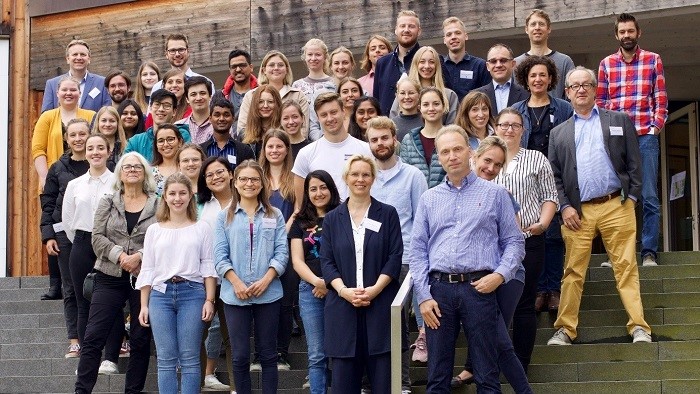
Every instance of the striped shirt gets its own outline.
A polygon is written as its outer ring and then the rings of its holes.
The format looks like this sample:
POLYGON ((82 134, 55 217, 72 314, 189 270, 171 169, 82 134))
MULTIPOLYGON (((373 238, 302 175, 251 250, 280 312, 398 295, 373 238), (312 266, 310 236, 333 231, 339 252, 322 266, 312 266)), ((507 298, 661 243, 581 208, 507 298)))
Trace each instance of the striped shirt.
MULTIPOLYGON (((498 184, 503 186, 510 191, 520 206, 521 225, 523 229, 539 222, 542 204, 550 200, 558 205, 558 196, 554 178, 550 163, 544 155, 539 151, 520 148, 515 157, 511 160, 493 181, 498 184)), ((526 238, 530 236, 529 232, 524 233, 526 238)))
POLYGON ((600 62, 598 74, 598 81, 596 102, 598 106, 605 109, 627 113, 631 118, 637 130, 638 135, 644 135, 650 132, 650 127, 654 126, 659 130, 664 127, 668 112, 667 106, 668 102, 663 67, 660 56, 653 52, 641 50, 638 46, 635 55, 629 63, 625 62, 624 57, 621 50, 614 54, 608 56, 600 62))
POLYGON ((507 191, 493 183, 477 177, 474 172, 470 172, 457 187, 447 180, 427 191, 420 198, 414 221, 408 258, 418 303, 432 298, 429 287, 428 278, 430 272, 459 273, 466 273, 484 270, 494 271, 502 275, 507 282, 515 277, 525 253, 523 236, 514 219, 513 205, 507 191))

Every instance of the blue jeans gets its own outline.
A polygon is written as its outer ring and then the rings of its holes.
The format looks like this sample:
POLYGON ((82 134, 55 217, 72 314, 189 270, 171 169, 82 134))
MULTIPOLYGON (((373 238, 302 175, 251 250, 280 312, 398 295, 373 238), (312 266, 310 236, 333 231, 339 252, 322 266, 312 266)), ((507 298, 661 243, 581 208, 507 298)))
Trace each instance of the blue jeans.
POLYGON ((545 254, 543 270, 539 278, 538 287, 537 291, 546 292, 560 291, 563 274, 564 256, 565 249, 557 213, 552 221, 549 227, 545 233, 545 254))
POLYGON ((311 293, 314 286, 301 279, 299 286, 299 300, 300 314, 304 325, 307 345, 308 349, 308 363, 310 390, 311 394, 323 394, 327 392, 327 360, 324 350, 324 314, 325 298, 317 298, 311 293))
POLYGON ((205 341, 205 346, 206 350, 207 358, 212 359, 218 359, 220 354, 222 342, 222 338, 220 328, 220 319, 218 314, 215 315, 211 322, 210 326, 208 330, 208 335, 205 341))
POLYGON ((436 329, 426 328, 426 337, 428 352, 428 382, 425 391, 430 394, 440 393, 449 394, 455 353, 455 344, 461 323, 464 328, 474 369, 474 376, 479 393, 501 393, 499 377, 498 351, 513 350, 512 344, 499 342, 499 335, 507 334, 504 322, 500 315, 495 292, 484 294, 478 293, 469 282, 457 283, 445 283, 430 277, 430 291, 433 298, 438 304, 442 317, 439 318, 440 326, 436 329))
POLYGON ((165 294, 151 289, 149 305, 149 318, 157 351, 158 379, 159 392, 166 394, 178 394, 178 384, 176 368, 180 365, 181 377, 181 385, 180 390, 183 394, 200 393, 200 347, 204 324, 202 320, 202 310, 206 296, 204 284, 190 281, 175 283, 167 283, 165 294))
POLYGON ((232 349, 233 369, 236 392, 240 394, 248 394, 252 392, 251 378, 249 369, 250 363, 250 347, 251 325, 255 326, 254 331, 255 350, 259 357, 262 370, 262 394, 273 394, 277 392, 278 380, 277 362, 278 358, 277 349, 277 330, 279 319, 281 302, 278 300, 267 304, 254 304, 243 306, 224 304, 225 317, 232 349))
POLYGON ((650 254, 655 257, 658 250, 660 219, 660 202, 658 196, 657 184, 659 169, 659 139, 658 135, 643 135, 638 137, 639 146, 641 155, 642 177, 642 232, 641 236, 642 246, 642 257, 650 254))

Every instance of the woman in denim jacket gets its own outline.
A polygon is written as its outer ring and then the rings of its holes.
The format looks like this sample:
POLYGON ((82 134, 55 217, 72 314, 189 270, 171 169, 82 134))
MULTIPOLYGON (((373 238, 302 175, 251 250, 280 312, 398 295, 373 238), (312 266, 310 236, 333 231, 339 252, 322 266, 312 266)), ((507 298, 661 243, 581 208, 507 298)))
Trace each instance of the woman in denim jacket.
POLYGON ((234 173, 234 195, 230 207, 219 214, 215 231, 215 243, 214 252, 216 269, 222 280, 221 297, 225 304, 224 308, 233 354, 233 366, 236 391, 240 394, 252 393, 250 373, 250 328, 253 321, 256 351, 259 355, 262 369, 262 393, 276 393, 278 380, 276 343, 281 299, 283 291, 279 276, 284 273, 288 260, 288 251, 284 218, 281 212, 269 204, 269 185, 259 164, 252 160, 246 160, 237 166, 234 173))

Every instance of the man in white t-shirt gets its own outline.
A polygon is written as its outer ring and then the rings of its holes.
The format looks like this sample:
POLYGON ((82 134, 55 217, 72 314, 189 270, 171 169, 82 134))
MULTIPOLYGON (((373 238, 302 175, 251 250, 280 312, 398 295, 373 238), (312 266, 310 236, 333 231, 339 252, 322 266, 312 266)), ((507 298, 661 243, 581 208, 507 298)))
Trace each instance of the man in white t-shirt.
POLYGON ((294 182, 297 208, 300 207, 304 192, 303 188, 305 177, 314 170, 325 170, 330 174, 335 182, 342 200, 348 198, 348 189, 342 178, 342 172, 346 160, 353 155, 361 154, 371 158, 372 154, 367 143, 349 135, 347 130, 344 126, 344 110, 340 96, 336 93, 323 93, 318 96, 314 103, 314 108, 323 131, 323 137, 301 149, 296 158, 292 171, 295 176, 294 182))

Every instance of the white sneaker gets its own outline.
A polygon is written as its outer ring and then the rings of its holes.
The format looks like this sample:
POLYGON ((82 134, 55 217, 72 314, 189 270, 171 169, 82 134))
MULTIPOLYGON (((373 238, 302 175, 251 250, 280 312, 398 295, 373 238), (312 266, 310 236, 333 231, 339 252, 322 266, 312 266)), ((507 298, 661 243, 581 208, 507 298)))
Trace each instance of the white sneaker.
POLYGON ((642 264, 645 267, 654 266, 658 266, 658 264, 655 257, 653 255, 649 254, 645 256, 644 256, 642 264))
POLYGON ((308 374, 305 378, 305 381, 303 385, 302 384, 302 389, 310 389, 309 375, 308 374))
POLYGON ((651 335, 644 330, 641 326, 636 326, 633 331, 632 334, 633 339, 633 343, 643 342, 646 343, 651 343, 652 341, 651 335))
POLYGON ((603 267, 611 268, 612 266, 611 262, 609 260, 605 260, 607 261, 602 262, 600 266, 603 267))
POLYGON ((559 346, 567 345, 571 345, 572 341, 564 329, 565 328, 559 328, 555 333, 548 341, 547 344, 548 346, 555 345, 561 345, 559 346))
POLYGON ((222 383, 218 379, 215 374, 209 374, 211 375, 206 375, 204 379, 204 386, 202 386, 206 389, 217 390, 223 391, 226 390, 226 391, 230 390, 230 386, 222 383))
POLYGON ((100 365, 98 372, 98 374, 105 375, 117 374, 119 373, 117 364, 113 362, 106 360, 104 360, 100 365))

